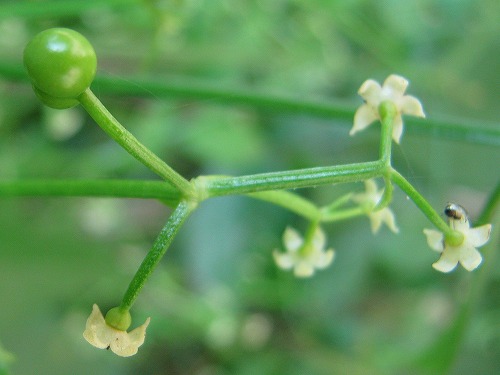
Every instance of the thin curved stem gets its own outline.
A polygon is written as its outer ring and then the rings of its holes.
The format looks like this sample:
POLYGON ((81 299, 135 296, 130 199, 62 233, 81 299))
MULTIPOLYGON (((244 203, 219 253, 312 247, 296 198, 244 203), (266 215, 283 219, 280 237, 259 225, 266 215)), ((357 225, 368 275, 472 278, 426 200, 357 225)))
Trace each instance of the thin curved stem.
POLYGON ((344 220, 360 216, 366 215, 366 211, 363 207, 359 206, 357 207, 349 208, 331 212, 324 214, 321 219, 321 222, 332 222, 337 221, 344 220))
POLYGON ((119 123, 92 92, 89 88, 80 95, 78 99, 82 105, 89 114, 103 130, 131 155, 159 176, 170 183, 178 189, 186 197, 193 195, 193 188, 189 181, 183 177, 169 166, 155 154, 140 142, 127 130, 119 123))
POLYGON ((454 231, 448 225, 427 201, 401 174, 394 169, 391 169, 390 177, 394 182, 397 185, 404 191, 423 213, 440 231, 449 236, 453 234, 454 231))
POLYGON ((286 209, 300 216, 312 221, 317 220, 321 215, 319 208, 312 202, 300 196, 287 191, 264 191, 260 192, 250 193, 246 196, 264 201, 266 201, 286 209))

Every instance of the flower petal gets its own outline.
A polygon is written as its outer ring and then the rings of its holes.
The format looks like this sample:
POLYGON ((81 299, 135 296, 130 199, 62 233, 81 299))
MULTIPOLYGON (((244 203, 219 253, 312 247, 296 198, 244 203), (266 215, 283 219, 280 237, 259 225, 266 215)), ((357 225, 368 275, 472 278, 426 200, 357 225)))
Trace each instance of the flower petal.
POLYGON ((306 261, 298 261, 295 266, 294 271, 294 275, 297 277, 305 278, 307 277, 311 277, 314 273, 314 269, 313 265, 306 261))
POLYGON ((379 230, 381 226, 382 222, 382 217, 380 211, 375 211, 377 212, 372 212, 368 213, 368 216, 370 220, 371 230, 373 234, 376 234, 379 230))
POLYGON ((403 96, 406 89, 408 85, 408 81, 404 78, 398 75, 393 74, 388 76, 384 82, 382 88, 382 95, 387 99, 391 100, 398 101, 399 98, 403 96))
POLYGON ((373 107, 367 104, 364 104, 358 108, 355 114, 354 119, 354 124, 349 133, 351 136, 360 131, 364 129, 376 120, 378 119, 378 115, 377 110, 373 107))
POLYGON ((467 236, 467 240, 472 246, 476 247, 480 247, 486 243, 488 242, 490 235, 492 227, 491 224, 487 224, 479 227, 473 228, 468 231, 467 236))
POLYGON ((326 239, 325 235, 322 229, 318 226, 315 230, 312 240, 312 246, 316 249, 322 251, 325 245, 326 239))
POLYGON ((381 95, 382 89, 378 82, 372 79, 368 79, 363 83, 357 93, 370 105, 376 108, 380 103, 381 99, 381 95))
POLYGON ((470 231, 470 222, 466 219, 454 220, 456 219, 451 219, 450 222, 450 227, 455 230, 460 232, 467 236, 470 231))
POLYGON ((273 250, 273 255, 276 265, 280 268, 284 270, 288 270, 292 268, 294 265, 294 260, 290 254, 288 253, 282 253, 277 250, 273 250))
POLYGON ((290 227, 287 227, 284 232, 283 237, 283 243, 286 250, 292 252, 296 252, 303 244, 303 239, 299 233, 294 229, 290 227))
POLYGON ((387 207, 380 210, 380 215, 382 219, 382 223, 383 221, 389 228, 393 233, 398 233, 399 229, 396 225, 395 221, 395 217, 391 209, 387 207))
POLYGON ((470 245, 464 244, 465 246, 460 246, 460 262, 464 268, 470 271, 474 270, 479 266, 482 261, 482 257, 477 249, 470 245))
POLYGON ((87 320, 86 324, 86 328, 83 334, 83 336, 86 340, 88 342, 95 347, 102 349, 107 348, 109 344, 112 339, 112 330, 106 325, 105 320, 98 306, 95 303, 91 314, 87 320))
POLYGON ((399 114, 394 117, 393 126, 392 138, 398 145, 400 142, 400 140, 403 133, 403 123, 402 118, 400 114, 399 114))
POLYGON ((118 331, 114 339, 110 342, 109 346, 112 352, 119 356, 126 357, 131 356, 137 353, 138 347, 132 345, 125 331, 118 331))
POLYGON ((423 231, 426 236, 428 245, 434 250, 438 251, 439 252, 443 252, 444 248, 444 246, 443 241, 444 237, 443 233, 440 232, 435 230, 429 229, 424 229, 423 231))
POLYGON ((327 267, 331 264, 334 259, 335 255, 335 251, 332 249, 325 250, 327 251, 321 253, 316 260, 315 265, 315 267, 319 269, 323 269, 327 267))
POLYGON ((446 273, 451 271, 457 266, 459 259, 459 250, 456 248, 446 248, 442 253, 440 259, 431 266, 439 271, 446 273))
POLYGON ((150 318, 148 317, 145 322, 145 323, 128 333, 128 335, 130 339, 135 345, 140 346, 144 343, 145 340, 146 330, 150 322, 150 318))
POLYGON ((421 103, 418 99, 414 97, 409 95, 405 95, 400 101, 399 104, 399 108, 401 113, 404 114, 412 115, 413 116, 425 118, 425 114, 421 103))
POLYGON ((146 329, 150 322, 150 318, 148 318, 143 325, 139 326, 129 333, 123 331, 119 331, 115 339, 110 344, 110 349, 116 354, 120 356, 125 357, 132 356, 138 352, 138 348, 143 344, 145 339, 146 329))
POLYGON ((369 180, 365 180, 364 184, 365 184, 366 195, 373 204, 377 204, 381 197, 381 193, 378 190, 378 188, 376 182, 372 179, 367 179, 369 180))

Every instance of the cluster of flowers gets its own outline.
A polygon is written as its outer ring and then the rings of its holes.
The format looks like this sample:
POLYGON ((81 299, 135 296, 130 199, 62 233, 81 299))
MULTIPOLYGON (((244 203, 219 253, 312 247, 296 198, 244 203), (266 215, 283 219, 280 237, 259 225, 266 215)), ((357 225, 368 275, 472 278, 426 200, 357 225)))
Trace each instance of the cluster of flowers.
MULTIPOLYGON (((458 245, 448 243, 443 233, 432 229, 425 229, 424 233, 431 248, 441 253, 440 259, 432 265, 437 270, 443 272, 450 272, 460 263, 466 270, 471 271, 478 267, 483 260, 477 248, 488 242, 492 226, 488 224, 475 228, 471 228, 468 217, 464 209, 457 205, 448 205, 444 212, 449 216, 449 224, 452 229, 463 235, 463 241, 458 245)), ((379 109, 380 104, 385 101, 391 101, 397 109, 397 113, 394 119, 392 137, 395 142, 399 144, 403 131, 402 115, 406 114, 421 117, 425 117, 420 101, 412 96, 404 94, 409 83, 405 78, 395 75, 390 75, 382 85, 371 79, 364 82, 357 93, 366 101, 355 113, 354 122, 350 136, 364 129, 376 120, 380 120, 379 109)), ((305 240, 292 228, 287 228, 283 235, 283 245, 286 252, 274 250, 273 255, 276 263, 282 270, 293 270, 296 277, 309 277, 313 275, 316 269, 323 269, 327 267, 333 262, 335 253, 333 249, 324 250, 326 240, 325 235, 321 228, 317 226, 314 235, 305 240)), ((393 212, 387 207, 377 210, 376 206, 382 198, 383 191, 379 191, 374 180, 366 180, 365 185, 365 193, 353 195, 353 201, 368 208, 367 213, 371 223, 372 232, 376 234, 384 222, 393 233, 398 232, 393 212)))

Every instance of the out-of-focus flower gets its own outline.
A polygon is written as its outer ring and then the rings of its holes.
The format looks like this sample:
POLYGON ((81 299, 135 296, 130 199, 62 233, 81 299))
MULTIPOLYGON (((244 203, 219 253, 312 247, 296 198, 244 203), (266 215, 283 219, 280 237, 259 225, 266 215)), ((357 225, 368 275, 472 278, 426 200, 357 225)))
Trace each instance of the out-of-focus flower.
POLYGON ((363 193, 353 195, 352 199, 361 205, 366 206, 367 210, 369 210, 367 214, 370 220, 372 233, 377 233, 384 222, 392 232, 397 233, 399 230, 395 223, 395 218, 391 208, 385 207, 374 212, 373 209, 378 203, 382 197, 384 189, 378 190, 376 183, 373 179, 365 180, 365 192, 363 193))
POLYGON ((324 269, 332 263, 335 254, 332 248, 324 250, 326 240, 325 235, 321 228, 317 226, 310 240, 305 241, 297 231, 289 227, 285 231, 283 235, 283 245, 287 252, 283 253, 276 249, 273 252, 274 259, 279 268, 286 270, 293 269, 295 276, 304 278, 312 276, 316 269, 324 269))
POLYGON ((92 312, 87 321, 85 330, 83 334, 84 338, 92 345, 101 349, 110 349, 116 354, 123 357, 131 356, 137 353, 139 347, 144 343, 146 330, 151 318, 147 318, 144 324, 136 328, 130 332, 119 330, 108 325, 105 320, 98 306, 94 303, 92 312))
POLYGON ((382 102, 387 101, 393 102, 397 110, 397 114, 394 119, 392 137, 395 142, 399 144, 403 129, 402 115, 406 114, 418 117, 425 117, 421 103, 417 98, 404 94, 409 82, 404 78, 397 75, 389 75, 381 87, 378 82, 371 79, 365 81, 359 89, 358 93, 366 102, 359 107, 354 116, 354 124, 349 134, 354 135, 355 133, 364 129, 376 120, 380 120, 379 107, 382 102))

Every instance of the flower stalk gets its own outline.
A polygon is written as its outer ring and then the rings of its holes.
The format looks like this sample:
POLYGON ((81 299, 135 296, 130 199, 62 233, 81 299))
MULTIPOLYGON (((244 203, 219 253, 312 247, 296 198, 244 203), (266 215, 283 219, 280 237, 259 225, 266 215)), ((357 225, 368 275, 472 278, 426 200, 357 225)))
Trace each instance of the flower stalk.
POLYGON ((185 198, 189 197, 193 195, 193 188, 189 181, 184 178, 138 140, 118 122, 93 93, 90 89, 86 89, 78 98, 80 103, 99 126, 124 149, 135 158, 159 176, 170 183, 180 191, 185 198))
POLYGON ((127 289, 119 306, 121 310, 130 310, 141 290, 169 247, 176 235, 187 219, 196 207, 195 203, 183 200, 179 203, 169 218, 166 224, 159 234, 150 250, 144 259, 136 272, 127 289))

